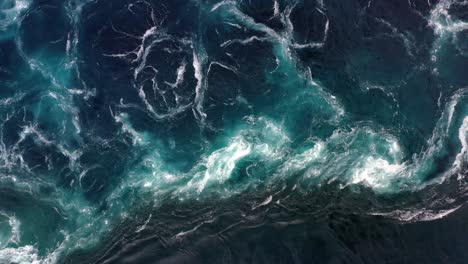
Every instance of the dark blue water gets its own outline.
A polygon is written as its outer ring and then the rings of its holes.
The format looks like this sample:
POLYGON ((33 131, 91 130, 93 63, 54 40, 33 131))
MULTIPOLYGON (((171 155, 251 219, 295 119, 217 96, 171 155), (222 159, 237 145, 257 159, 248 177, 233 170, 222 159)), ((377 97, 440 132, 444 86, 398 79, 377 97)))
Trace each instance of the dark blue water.
POLYGON ((465 263, 468 230, 466 202, 468 163, 468 2, 459 0, 349 0, 157 0, 0 0, 0 263, 442 263, 465 263))

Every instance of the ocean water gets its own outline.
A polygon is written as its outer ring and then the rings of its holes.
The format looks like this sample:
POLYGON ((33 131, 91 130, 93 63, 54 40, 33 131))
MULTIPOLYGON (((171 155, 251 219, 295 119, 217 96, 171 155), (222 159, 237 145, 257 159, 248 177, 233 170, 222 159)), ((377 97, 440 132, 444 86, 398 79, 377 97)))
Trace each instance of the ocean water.
POLYGON ((19 0, 0 0, 0 263, 32 264, 77 263, 467 263, 468 209, 464 207, 468 192, 468 2, 459 0, 19 0))

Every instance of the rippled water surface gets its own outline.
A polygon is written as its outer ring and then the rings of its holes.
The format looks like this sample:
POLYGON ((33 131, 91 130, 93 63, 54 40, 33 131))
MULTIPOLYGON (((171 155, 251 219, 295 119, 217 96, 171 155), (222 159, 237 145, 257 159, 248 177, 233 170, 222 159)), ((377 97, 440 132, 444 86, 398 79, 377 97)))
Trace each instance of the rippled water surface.
POLYGON ((0 263, 32 264, 77 263, 467 263, 468 211, 465 206, 468 190, 468 1, 461 0, 41 0, 0 0, 0 263))

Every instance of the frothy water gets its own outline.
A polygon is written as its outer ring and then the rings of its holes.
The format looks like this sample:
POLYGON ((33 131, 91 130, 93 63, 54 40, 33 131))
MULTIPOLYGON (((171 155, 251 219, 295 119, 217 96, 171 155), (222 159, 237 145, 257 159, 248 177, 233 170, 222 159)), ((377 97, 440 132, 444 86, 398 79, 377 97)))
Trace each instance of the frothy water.
MULTIPOLYGON (((157 238, 160 252, 179 251, 193 238, 215 237, 224 243, 230 239, 225 233, 266 226, 281 228, 306 223, 306 215, 322 219, 343 211, 350 215, 377 216, 405 223, 441 219, 461 208, 465 200, 468 153, 468 82, 462 69, 466 64, 467 3, 459 1, 404 1, 403 7, 380 1, 336 3, 332 1, 126 1, 7 1, 0 4, 0 263, 70 263, 115 261, 137 244, 157 238)), ((158 259, 167 259, 166 253, 158 253, 158 259)))

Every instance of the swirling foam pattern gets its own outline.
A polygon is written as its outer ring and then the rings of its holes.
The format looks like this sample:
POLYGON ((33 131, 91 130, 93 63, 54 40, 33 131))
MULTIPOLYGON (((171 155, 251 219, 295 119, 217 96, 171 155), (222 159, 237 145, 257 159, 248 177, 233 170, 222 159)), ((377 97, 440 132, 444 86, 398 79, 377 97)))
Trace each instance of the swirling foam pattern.
MULTIPOLYGON (((461 208, 466 199, 468 166, 468 2, 456 0, 365 0, 340 1, 316 0, 157 0, 3 0, 0 5, 0 263, 194 263, 248 263, 345 261, 355 263, 385 261, 392 256, 381 253, 365 253, 356 235, 367 231, 371 237, 381 221, 396 229, 402 224, 439 219, 461 208)), ((423 257, 414 260, 427 262, 423 257)))

